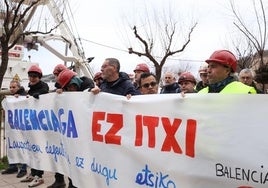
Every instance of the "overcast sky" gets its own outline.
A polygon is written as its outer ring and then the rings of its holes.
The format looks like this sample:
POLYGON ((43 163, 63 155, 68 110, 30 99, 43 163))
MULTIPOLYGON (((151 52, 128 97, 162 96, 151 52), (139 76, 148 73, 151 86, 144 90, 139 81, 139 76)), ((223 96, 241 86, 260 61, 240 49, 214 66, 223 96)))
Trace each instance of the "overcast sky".
MULTIPOLYGON (((154 11, 163 11, 164 7, 171 6, 180 17, 180 23, 188 28, 193 22, 197 22, 198 24, 193 33, 191 41, 183 53, 176 57, 176 59, 195 60, 190 62, 195 66, 209 57, 213 51, 220 49, 228 49, 232 50, 232 43, 230 39, 238 33, 233 24, 233 20, 229 4, 229 0, 97 0, 88 0, 84 1, 78 0, 70 0, 73 13, 73 17, 76 23, 77 33, 82 39, 82 46, 87 57, 95 57, 91 64, 93 71, 98 71, 105 58, 110 57, 114 57, 119 59, 121 63, 121 70, 126 72, 131 73, 137 63, 150 61, 145 58, 139 58, 135 55, 131 55, 126 52, 127 48, 127 41, 123 39, 124 31, 128 26, 121 26, 127 21, 135 23, 140 19, 145 18, 145 6, 147 10, 154 9, 154 11)), ((51 73, 53 68, 56 64, 61 62, 58 58, 51 54, 41 47, 38 52, 34 52, 30 51, 25 53, 25 59, 31 54, 31 61, 39 63, 45 74, 51 73)), ((234 0, 239 7, 241 14, 249 13, 249 9, 251 0, 234 0)))

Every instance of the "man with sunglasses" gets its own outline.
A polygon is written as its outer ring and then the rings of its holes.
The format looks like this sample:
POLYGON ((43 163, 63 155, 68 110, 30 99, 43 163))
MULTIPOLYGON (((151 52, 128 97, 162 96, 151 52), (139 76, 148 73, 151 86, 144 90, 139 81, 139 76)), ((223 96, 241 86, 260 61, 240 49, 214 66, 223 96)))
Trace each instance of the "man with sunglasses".
POLYGON ((145 72, 140 75, 139 86, 140 84, 140 90, 141 94, 157 94, 158 92, 158 83, 156 77, 153 73, 152 73, 145 72))
POLYGON ((248 93, 252 94, 256 94, 256 90, 252 87, 246 85, 242 83, 235 80, 233 75, 236 71, 237 64, 237 60, 233 53, 227 50, 218 50, 213 53, 206 61, 208 65, 207 74, 208 82, 208 86, 199 91, 198 93, 231 93, 248 94, 248 93))
POLYGON ((138 63, 133 71, 135 73, 134 78, 134 83, 133 83, 136 89, 139 89, 140 85, 139 87, 139 83, 140 75, 145 72, 149 73, 150 71, 150 70, 147 64, 143 63, 140 63, 139 65, 138 63))

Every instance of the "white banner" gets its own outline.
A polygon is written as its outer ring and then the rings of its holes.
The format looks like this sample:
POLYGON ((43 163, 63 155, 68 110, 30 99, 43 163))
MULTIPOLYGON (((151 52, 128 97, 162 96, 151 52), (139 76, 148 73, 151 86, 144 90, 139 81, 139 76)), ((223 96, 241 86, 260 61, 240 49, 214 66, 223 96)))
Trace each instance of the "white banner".
POLYGON ((21 97, 17 99, 11 96, 6 98, 2 103, 5 110, 5 120, 8 157, 11 163, 26 163, 31 167, 48 171, 59 172, 71 177, 74 185, 80 188, 103 188, 107 187, 116 188, 136 187, 173 188, 216 188, 268 187, 268 126, 267 121, 268 107, 268 95, 253 95, 189 94, 184 98, 177 94, 146 95, 134 96, 128 101, 126 97, 102 93, 96 95, 86 92, 70 92, 61 94, 52 93, 43 95, 38 99, 21 97))

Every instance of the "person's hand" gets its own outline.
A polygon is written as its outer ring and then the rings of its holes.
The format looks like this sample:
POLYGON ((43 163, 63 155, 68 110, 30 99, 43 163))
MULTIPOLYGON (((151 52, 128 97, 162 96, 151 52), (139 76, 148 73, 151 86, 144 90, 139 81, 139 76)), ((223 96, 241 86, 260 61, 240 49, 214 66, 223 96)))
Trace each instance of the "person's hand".
POLYGON ((34 98, 39 99, 39 93, 34 93, 33 96, 34 98))
POLYGON ((131 94, 127 94, 126 97, 128 100, 133 96, 131 94))
POLYGON ((61 89, 56 89, 56 93, 60 94, 63 93, 63 89, 59 88, 61 89))
POLYGON ((185 96, 185 94, 182 90, 180 93, 183 99, 185 96))
POLYGON ((91 92, 95 95, 99 93, 101 90, 98 86, 96 86, 89 91, 91 92))
POLYGON ((14 94, 14 97, 18 98, 19 96, 19 94, 14 94))

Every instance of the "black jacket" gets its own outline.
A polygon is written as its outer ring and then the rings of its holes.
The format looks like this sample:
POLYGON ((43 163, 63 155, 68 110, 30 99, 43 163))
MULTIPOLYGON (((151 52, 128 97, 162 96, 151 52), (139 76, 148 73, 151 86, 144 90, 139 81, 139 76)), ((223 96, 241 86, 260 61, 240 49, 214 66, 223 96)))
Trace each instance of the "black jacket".
POLYGON ((94 81, 91 79, 85 76, 79 78, 83 81, 79 90, 80 91, 84 91, 86 89, 90 90, 89 91, 93 88, 95 87, 94 81))
POLYGON ((253 82, 252 81, 251 87, 254 87, 258 95, 259 94, 264 94, 264 92, 262 90, 258 89, 255 83, 253 82))
POLYGON ((195 88, 197 92, 206 87, 207 87, 207 85, 206 83, 204 87, 203 81, 199 81, 196 86, 196 88, 195 88))
POLYGON ((35 96, 39 96, 39 95, 48 93, 49 92, 49 88, 48 84, 42 81, 39 81, 38 83, 34 85, 30 85, 29 83, 28 87, 30 88, 28 92, 28 94, 35 97, 35 96))
POLYGON ((161 94, 172 93, 180 93, 180 88, 178 83, 177 82, 173 82, 175 83, 169 85, 163 86, 163 87, 160 92, 161 94))

